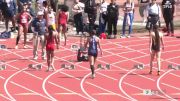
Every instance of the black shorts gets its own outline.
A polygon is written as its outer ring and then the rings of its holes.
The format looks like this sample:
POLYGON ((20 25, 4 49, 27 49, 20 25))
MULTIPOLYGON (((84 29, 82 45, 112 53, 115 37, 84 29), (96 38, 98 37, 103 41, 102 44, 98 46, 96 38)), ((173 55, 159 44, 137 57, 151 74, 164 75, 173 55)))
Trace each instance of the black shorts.
POLYGON ((7 9, 5 13, 4 12, 5 18, 12 18, 15 14, 15 12, 13 10, 7 9))

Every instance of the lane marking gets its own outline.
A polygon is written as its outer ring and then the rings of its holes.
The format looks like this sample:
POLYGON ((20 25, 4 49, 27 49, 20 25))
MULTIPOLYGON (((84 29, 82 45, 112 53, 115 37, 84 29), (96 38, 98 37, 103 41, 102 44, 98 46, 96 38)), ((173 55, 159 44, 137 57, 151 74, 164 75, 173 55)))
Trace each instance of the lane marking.
POLYGON ((157 87, 162 94, 168 98, 168 100, 173 101, 178 101, 174 99, 165 93, 160 87, 160 81, 164 76, 174 70, 169 70, 163 74, 158 78, 157 83, 157 87))
POLYGON ((133 101, 137 101, 137 100, 126 93, 122 87, 122 82, 124 79, 126 77, 131 73, 136 71, 136 69, 133 69, 131 70, 124 75, 123 75, 119 81, 119 88, 124 95, 125 95, 133 101))

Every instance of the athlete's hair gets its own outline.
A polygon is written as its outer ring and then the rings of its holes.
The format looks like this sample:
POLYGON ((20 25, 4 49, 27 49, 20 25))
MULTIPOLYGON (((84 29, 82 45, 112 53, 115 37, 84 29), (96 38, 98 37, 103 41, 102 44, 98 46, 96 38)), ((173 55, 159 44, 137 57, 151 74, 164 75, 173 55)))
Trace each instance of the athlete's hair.
POLYGON ((96 34, 96 30, 92 30, 91 32, 90 30, 90 36, 92 36, 96 34))
POLYGON ((60 9, 62 10, 60 11, 67 12, 69 9, 70 8, 66 5, 61 5, 60 9))
POLYGON ((49 36, 52 37, 54 29, 52 25, 51 24, 48 28, 49 36))
POLYGON ((156 49, 158 49, 160 48, 160 38, 159 34, 158 25, 154 25, 153 28, 153 30, 155 34, 155 44, 154 42, 156 49))

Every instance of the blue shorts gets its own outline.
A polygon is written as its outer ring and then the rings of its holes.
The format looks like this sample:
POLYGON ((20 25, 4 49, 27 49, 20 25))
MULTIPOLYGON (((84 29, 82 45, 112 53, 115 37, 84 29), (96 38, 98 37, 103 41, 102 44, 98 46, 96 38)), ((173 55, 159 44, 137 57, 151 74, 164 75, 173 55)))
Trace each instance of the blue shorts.
POLYGON ((90 56, 97 57, 98 53, 97 52, 95 53, 88 52, 89 57, 90 56))

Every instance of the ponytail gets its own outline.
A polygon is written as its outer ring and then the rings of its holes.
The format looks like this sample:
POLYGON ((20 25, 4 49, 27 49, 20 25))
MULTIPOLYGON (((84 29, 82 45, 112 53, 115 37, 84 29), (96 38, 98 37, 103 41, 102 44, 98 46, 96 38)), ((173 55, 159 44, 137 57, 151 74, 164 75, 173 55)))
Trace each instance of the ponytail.
POLYGON ((160 49, 160 38, 159 34, 158 27, 156 24, 154 27, 155 39, 155 44, 154 42, 156 49, 160 49))
POLYGON ((49 35, 52 39, 54 29, 52 25, 51 24, 48 28, 49 35))

